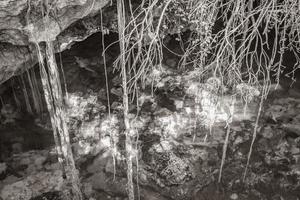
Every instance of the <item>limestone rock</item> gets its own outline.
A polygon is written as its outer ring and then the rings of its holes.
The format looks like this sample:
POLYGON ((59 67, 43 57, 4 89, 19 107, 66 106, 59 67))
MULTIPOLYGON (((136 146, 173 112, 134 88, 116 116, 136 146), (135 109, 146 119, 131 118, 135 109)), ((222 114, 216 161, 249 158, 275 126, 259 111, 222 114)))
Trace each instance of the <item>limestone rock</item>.
MULTIPOLYGON (((32 66, 37 62, 35 48, 32 48, 32 42, 53 41, 57 39, 58 51, 61 51, 68 47, 74 41, 80 41, 98 30, 94 24, 99 24, 97 20, 92 20, 93 18, 89 17, 99 13, 97 12, 108 4, 111 0, 66 0, 48 1, 50 5, 45 5, 43 0, 33 0, 29 1, 25 0, 4 0, 0 2, 0 47, 1 51, 0 56, 0 83, 2 83, 23 70, 32 66), (86 21, 94 25, 80 29, 76 29, 76 21, 86 21), (41 8, 43 7, 49 9, 49 15, 43 15, 41 8)), ((114 18, 110 15, 109 15, 110 19, 114 18)))
POLYGON ((40 172, 36 174, 28 176, 28 177, 20 181, 18 181, 12 184, 7 185, 3 187, 0 193, 1 198, 5 199, 6 200, 14 200, 19 199, 28 200, 35 196, 37 196, 43 193, 54 190, 60 190, 63 184, 63 181, 62 174, 61 170, 55 170, 57 171, 49 172, 40 172))

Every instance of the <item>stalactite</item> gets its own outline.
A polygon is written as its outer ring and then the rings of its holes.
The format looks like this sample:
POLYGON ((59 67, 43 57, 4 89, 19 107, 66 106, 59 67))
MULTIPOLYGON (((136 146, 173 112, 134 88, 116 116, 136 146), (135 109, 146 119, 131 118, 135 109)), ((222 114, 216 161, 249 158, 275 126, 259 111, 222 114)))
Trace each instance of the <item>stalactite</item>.
POLYGON ((14 99, 15 102, 18 109, 21 110, 21 104, 18 98, 17 97, 15 89, 13 82, 13 78, 11 81, 11 87, 14 99))
POLYGON ((27 69, 26 73, 28 81, 31 91, 34 107, 37 114, 40 114, 41 112, 41 106, 39 102, 37 92, 39 91, 36 91, 35 86, 34 88, 32 78, 31 76, 28 70, 27 69))
POLYGON ((4 106, 4 102, 2 96, 0 96, 0 101, 2 108, 4 106))
POLYGON ((36 92, 38 103, 40 105, 41 111, 43 111, 44 105, 42 100, 42 96, 40 90, 38 82, 34 68, 31 68, 30 71, 30 75, 32 78, 32 82, 34 89, 36 92))
POLYGON ((26 105, 27 112, 32 115, 33 115, 32 107, 31 107, 28 93, 25 82, 23 76, 24 75, 20 75, 20 80, 22 88, 25 101, 26 105))
POLYGON ((62 75, 64 87, 64 90, 65 94, 67 100, 68 98, 68 92, 66 80, 64 71, 63 66, 63 64, 61 52, 59 52, 59 58, 60 68, 62 75))

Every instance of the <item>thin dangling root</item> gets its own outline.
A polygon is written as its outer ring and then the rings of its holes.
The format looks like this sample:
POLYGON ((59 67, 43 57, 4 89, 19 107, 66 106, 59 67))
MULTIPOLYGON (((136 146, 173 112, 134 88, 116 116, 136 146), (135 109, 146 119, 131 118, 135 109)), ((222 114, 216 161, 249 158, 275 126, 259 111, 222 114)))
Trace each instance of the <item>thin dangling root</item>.
POLYGON ((261 99, 258 112, 256 119, 256 122, 255 123, 253 136, 250 147, 247 159, 247 162, 243 176, 243 182, 244 182, 246 178, 247 172, 249 165, 252 152, 254 143, 257 135, 258 124, 260 117, 263 105, 264 100, 264 96, 262 94, 261 99))
POLYGON ((227 150, 228 145, 229 141, 230 131, 231 131, 231 127, 230 125, 233 119, 234 114, 235 98, 237 97, 232 97, 232 103, 230 108, 230 112, 227 120, 227 130, 225 140, 223 147, 223 151, 221 163, 219 175, 218 180, 219 184, 221 182, 222 176, 223 167, 225 163, 227 150))

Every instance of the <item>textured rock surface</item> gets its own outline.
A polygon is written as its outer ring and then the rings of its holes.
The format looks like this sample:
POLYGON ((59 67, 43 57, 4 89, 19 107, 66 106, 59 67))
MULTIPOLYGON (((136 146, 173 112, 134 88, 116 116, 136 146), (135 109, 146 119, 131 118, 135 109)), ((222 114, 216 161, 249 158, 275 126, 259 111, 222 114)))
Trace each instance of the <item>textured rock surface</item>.
POLYGON ((0 182, 0 199, 11 200, 19 199, 28 200, 43 193, 51 191, 61 190, 63 183, 62 173, 57 162, 53 153, 49 153, 46 149, 42 151, 30 151, 25 153, 17 154, 11 157, 11 158, 7 165, 7 171, 1 179, 0 182))
POLYGON ((6 185, 2 190, 1 193, 1 197, 4 199, 8 200, 21 199, 28 200, 33 197, 52 190, 57 190, 61 189, 63 181, 61 173, 61 170, 57 170, 53 172, 41 172, 37 174, 29 176, 25 179, 14 183, 10 185, 6 185))
POLYGON ((49 40, 53 40, 58 39, 58 43, 64 45, 59 45, 58 51, 61 51, 74 41, 79 41, 84 39, 88 36, 96 31, 95 23, 99 22, 91 19, 110 1, 108 0, 61 0, 49 1, 49 5, 45 5, 42 0, 4 0, 0 2, 0 84, 2 83, 22 69, 30 67, 36 62, 34 48, 32 48, 31 42, 35 41, 39 42, 49 40), (84 26, 78 31, 73 31, 77 27, 75 22, 81 20, 83 24, 89 24, 89 27, 84 26), (49 8, 49 16, 43 13, 42 8, 49 8))
POLYGON ((0 2, 0 41, 13 44, 14 45, 28 45, 29 40, 45 41, 47 39, 54 39, 61 31, 65 29, 75 21, 93 13, 97 12, 108 3, 108 0, 102 0, 98 1, 90 0, 58 0, 49 2, 49 10, 56 13, 51 17, 51 12, 48 21, 47 17, 41 18, 42 12, 41 7, 47 5, 42 5, 41 0, 33 0, 29 1, 25 0, 5 0, 0 2), (33 29, 33 35, 29 34, 29 29, 33 29), (29 20, 26 22, 27 16, 29 20))

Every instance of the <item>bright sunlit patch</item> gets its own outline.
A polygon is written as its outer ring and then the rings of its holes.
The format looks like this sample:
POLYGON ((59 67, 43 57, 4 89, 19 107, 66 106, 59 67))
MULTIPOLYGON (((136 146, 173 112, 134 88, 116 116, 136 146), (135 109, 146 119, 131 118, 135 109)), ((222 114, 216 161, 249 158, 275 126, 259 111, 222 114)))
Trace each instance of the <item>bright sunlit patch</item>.
POLYGON ((91 144, 88 143, 83 140, 82 140, 78 142, 76 148, 77 154, 80 155, 86 155, 90 153, 92 149, 92 148, 91 144))
POLYGON ((258 97, 260 95, 260 91, 257 88, 246 83, 241 83, 236 86, 236 90, 238 94, 242 97, 243 97, 244 101, 247 103, 253 100, 254 97, 258 97))
POLYGON ((152 150, 155 149, 156 152, 161 153, 168 152, 172 150, 172 145, 169 141, 165 140, 163 141, 162 141, 158 144, 153 145, 152 150))
POLYGON ((106 148, 111 147, 111 144, 110 137, 107 136, 107 137, 102 138, 101 141, 101 145, 104 149, 105 148, 108 147, 106 148))
MULTIPOLYGON (((187 90, 187 94, 194 98, 195 104, 194 109, 185 106, 185 110, 187 114, 195 116, 205 127, 210 128, 214 125, 214 123, 227 121, 231 117, 230 111, 230 107, 233 100, 227 95, 222 96, 218 93, 222 86, 220 79, 214 77, 209 79, 205 82, 207 83, 191 82, 187 90)), ((253 90, 252 93, 257 96, 257 92, 253 90)))
POLYGON ((98 127, 99 120, 96 119, 96 120, 91 121, 87 122, 83 122, 80 128, 79 134, 81 134, 79 135, 85 139, 92 138, 97 140, 98 138, 99 140, 98 127))
POLYGON ((210 129, 215 123, 222 122, 228 122, 232 115, 230 108, 233 102, 230 96, 219 96, 216 94, 203 88, 203 85, 199 84, 191 84, 188 89, 190 93, 194 92, 194 105, 184 106, 183 107, 184 112, 172 112, 166 109, 161 109, 154 114, 156 117, 155 122, 156 120, 155 126, 160 127, 163 129, 162 133, 156 131, 156 134, 162 134, 166 138, 170 137, 177 138, 186 133, 190 133, 199 126, 201 126, 210 129))
POLYGON ((105 118, 102 122, 100 126, 100 131, 103 133, 108 133, 114 130, 111 129, 115 129, 117 125, 119 122, 118 118, 114 115, 110 115, 112 116, 108 116, 106 119, 105 118))

